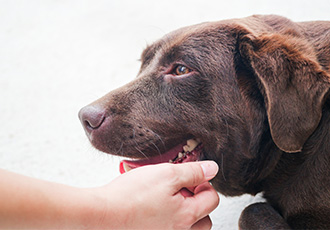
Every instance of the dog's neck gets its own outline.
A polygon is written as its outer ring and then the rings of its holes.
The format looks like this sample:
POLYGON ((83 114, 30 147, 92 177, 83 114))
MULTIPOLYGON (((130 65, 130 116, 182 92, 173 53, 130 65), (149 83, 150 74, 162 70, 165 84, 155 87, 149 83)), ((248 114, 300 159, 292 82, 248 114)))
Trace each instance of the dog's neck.
MULTIPOLYGON (((323 109, 323 115, 318 127, 315 131, 309 138, 305 144, 302 152, 296 153, 288 153, 282 152, 273 171, 268 176, 261 181, 259 185, 264 193, 265 198, 275 207, 277 207, 279 211, 284 210, 286 211, 282 215, 288 215, 291 210, 297 210, 297 207, 302 208, 306 207, 306 201, 305 197, 315 197, 315 199, 307 202, 311 202, 310 205, 317 203, 330 202, 324 197, 320 197, 323 193, 314 188, 323 188, 328 189, 327 184, 330 177, 329 167, 330 163, 330 100, 328 99, 325 103, 323 109), (288 191, 291 191, 290 194, 300 194, 296 197, 287 197, 288 191), (273 191, 275 187, 277 191, 273 191), (293 190, 298 192, 293 192, 293 190)), ((278 154, 275 148, 273 153, 278 154)), ((330 194, 327 194, 328 198, 330 194)))

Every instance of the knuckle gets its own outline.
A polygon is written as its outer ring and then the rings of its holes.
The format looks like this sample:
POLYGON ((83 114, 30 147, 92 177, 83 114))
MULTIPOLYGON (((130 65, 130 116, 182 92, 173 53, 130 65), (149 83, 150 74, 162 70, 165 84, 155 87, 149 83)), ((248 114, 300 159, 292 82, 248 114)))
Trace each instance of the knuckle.
POLYGON ((198 228, 194 228, 197 229, 211 229, 212 227, 212 222, 209 216, 207 216, 205 217, 199 221, 198 222, 197 224, 199 225, 198 228))
POLYGON ((220 198, 217 192, 216 191, 212 191, 214 192, 210 194, 209 197, 209 201, 207 209, 207 212, 211 212, 218 207, 218 206, 220 202, 220 198))
POLYGON ((179 223, 180 227, 178 225, 178 229, 190 229, 192 225, 193 226, 197 220, 190 216, 188 216, 183 219, 185 220, 181 220, 180 225, 179 223))
POLYGON ((190 164, 189 167, 190 165, 191 179, 193 185, 197 185, 201 183, 202 182, 203 174, 202 170, 198 164, 197 168, 196 165, 194 165, 190 164))
POLYGON ((182 210, 179 220, 176 223, 176 229, 189 229, 201 218, 198 214, 195 209, 186 207, 186 208, 182 210))
POLYGON ((166 174, 168 178, 170 183, 172 184, 176 184, 180 179, 180 175, 182 175, 177 171, 179 170, 175 167, 174 166, 176 165, 168 165, 170 166, 166 168, 166 174))
POLYGON ((170 166, 167 170, 167 175, 171 178, 177 178, 179 174, 177 168, 172 166, 170 166))
POLYGON ((215 209, 220 203, 220 198, 219 194, 215 191, 214 190, 214 195, 215 203, 214 201, 215 209))
POLYGON ((196 210, 194 208, 190 208, 188 211, 187 215, 186 213, 187 218, 188 219, 186 219, 188 223, 187 224, 193 225, 195 223, 202 217, 200 213, 196 210))

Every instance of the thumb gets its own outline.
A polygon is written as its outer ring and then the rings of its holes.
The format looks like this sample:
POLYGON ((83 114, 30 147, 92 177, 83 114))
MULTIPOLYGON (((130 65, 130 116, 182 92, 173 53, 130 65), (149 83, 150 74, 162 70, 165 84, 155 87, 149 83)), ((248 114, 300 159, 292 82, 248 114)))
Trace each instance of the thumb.
POLYGON ((177 181, 175 186, 178 190, 185 187, 193 187, 203 183, 204 182, 208 181, 215 177, 217 173, 219 168, 215 161, 201 161, 199 162, 192 162, 180 164, 176 164, 174 169, 176 176, 177 181))

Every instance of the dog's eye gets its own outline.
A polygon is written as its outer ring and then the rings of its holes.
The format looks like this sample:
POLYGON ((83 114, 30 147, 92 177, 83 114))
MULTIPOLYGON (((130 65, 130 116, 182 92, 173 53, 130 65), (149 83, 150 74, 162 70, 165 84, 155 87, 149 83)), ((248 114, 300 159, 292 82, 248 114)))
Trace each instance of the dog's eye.
POLYGON ((183 65, 177 65, 174 70, 173 73, 175 75, 179 75, 177 76, 187 74, 191 72, 191 70, 187 67, 183 65))

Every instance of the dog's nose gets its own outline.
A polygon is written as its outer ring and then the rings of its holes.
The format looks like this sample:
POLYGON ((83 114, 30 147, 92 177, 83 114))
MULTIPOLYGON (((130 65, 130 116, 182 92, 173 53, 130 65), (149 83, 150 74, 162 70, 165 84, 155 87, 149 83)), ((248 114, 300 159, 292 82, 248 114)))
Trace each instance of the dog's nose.
POLYGON ((92 105, 90 105, 81 109, 78 114, 81 122, 86 131, 90 132, 93 130, 97 129, 101 126, 105 119, 105 110, 92 105))

